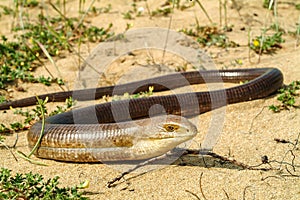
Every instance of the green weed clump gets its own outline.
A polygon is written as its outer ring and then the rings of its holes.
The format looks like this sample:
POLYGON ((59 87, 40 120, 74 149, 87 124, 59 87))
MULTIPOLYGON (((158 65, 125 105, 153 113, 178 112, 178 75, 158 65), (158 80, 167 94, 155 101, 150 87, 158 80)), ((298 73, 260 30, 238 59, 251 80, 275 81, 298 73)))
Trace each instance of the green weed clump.
POLYGON ((56 109, 51 112, 50 111, 49 115, 46 107, 47 100, 44 100, 42 106, 38 105, 34 108, 33 109, 24 111, 23 109, 14 109, 14 114, 23 116, 25 118, 23 122, 15 122, 10 124, 10 128, 3 124, 0 124, 0 134, 7 134, 12 133, 15 131, 25 130, 28 129, 33 122, 41 119, 42 117, 42 113, 48 114, 48 116, 51 116, 65 112, 74 106, 76 103, 72 97, 66 99, 65 104, 62 106, 56 106, 56 109), (43 108, 43 112, 42 111, 43 108))
POLYGON ((183 29, 179 31, 182 32, 190 36, 195 37, 196 37, 197 42, 202 46, 204 47, 207 46, 214 46, 223 48, 230 47, 237 47, 240 45, 230 40, 229 39, 224 32, 220 30, 215 26, 198 26, 194 29, 183 29))
POLYGON ((39 5, 39 1, 37 0, 23 0, 22 2, 22 6, 25 7, 35 7, 39 5))
MULTIPOLYGON (((25 20, 23 26, 15 26, 12 30, 14 34, 14 39, 10 41, 7 37, 1 35, 0 44, 0 89, 5 89, 9 84, 14 83, 23 82, 42 83, 48 86, 54 83, 61 85, 64 84, 62 79, 51 77, 36 77, 32 74, 37 67, 44 65, 44 62, 49 56, 54 57, 63 57, 65 52, 74 52, 74 46, 80 46, 80 44, 88 42, 100 42, 105 40, 114 34, 110 31, 112 24, 111 24, 106 28, 100 28, 89 24, 78 18, 68 18, 61 13, 56 7, 55 10, 61 15, 58 17, 51 17, 43 15, 43 12, 37 16, 37 20, 25 20)), ((25 1, 31 5, 36 1, 25 1)))
POLYGON ((273 53, 278 49, 282 48, 281 43, 283 43, 286 41, 282 38, 283 32, 276 32, 272 35, 267 35, 267 36, 263 34, 259 36, 256 36, 255 39, 253 39, 250 45, 250 48, 256 52, 257 54, 261 54, 264 53, 269 54, 273 53))
POLYGON ((0 199, 40 199, 44 200, 53 199, 79 200, 84 200, 89 198, 83 197, 81 192, 79 192, 79 189, 83 188, 82 185, 70 187, 62 187, 64 188, 59 187, 59 177, 57 176, 51 179, 45 181, 42 175, 38 174, 33 174, 32 172, 24 174, 20 174, 18 173, 14 176, 11 175, 11 171, 7 169, 3 168, 0 171, 0 199))
MULTIPOLYGON (((153 95, 154 88, 153 86, 149 86, 148 91, 140 92, 135 94, 131 94, 131 95, 128 93, 127 92, 122 95, 123 96, 118 95, 114 95, 112 98, 112 101, 118 101, 126 99, 132 99, 143 98, 148 97, 153 95)), ((109 101, 108 97, 104 97, 103 99, 107 101, 109 101)))
POLYGON ((22 46, 19 42, 9 42, 7 38, 4 36, 1 37, 0 48, 0 64, 1 62, 0 71, 0 87, 1 89, 5 88, 7 84, 17 79, 21 79, 20 80, 33 82, 35 80, 34 76, 29 72, 33 70, 34 65, 33 63, 35 59, 35 55, 30 51, 25 51, 27 50, 26 46, 22 46))
POLYGON ((299 92, 300 88, 300 81, 293 81, 293 82, 286 86, 278 90, 279 94, 279 95, 277 98, 278 101, 281 102, 281 103, 277 105, 272 105, 268 108, 274 112, 279 112, 283 110, 288 110, 292 108, 300 108, 299 96, 300 96, 299 92))

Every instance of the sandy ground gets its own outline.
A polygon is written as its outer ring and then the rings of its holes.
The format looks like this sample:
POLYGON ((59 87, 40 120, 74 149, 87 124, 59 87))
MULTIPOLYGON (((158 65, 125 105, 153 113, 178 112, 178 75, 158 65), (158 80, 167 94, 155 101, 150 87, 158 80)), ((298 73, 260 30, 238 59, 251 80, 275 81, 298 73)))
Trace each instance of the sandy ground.
MULTIPOLYGON (((265 107, 275 103, 277 99, 273 96, 269 98, 226 106, 225 118, 219 126, 223 126, 222 132, 213 152, 252 166, 260 164, 262 156, 267 156, 272 163, 260 166, 266 168, 273 167, 270 171, 256 170, 242 170, 236 164, 230 163, 225 164, 214 158, 208 157, 203 158, 194 156, 184 156, 174 163, 141 175, 133 174, 127 175, 116 187, 107 188, 105 184, 121 173, 110 165, 100 164, 83 164, 59 162, 48 160, 39 160, 49 165, 48 167, 34 165, 20 159, 17 163, 11 154, 3 148, 0 149, 1 157, 0 166, 11 169, 14 173, 19 172, 25 173, 30 171, 41 174, 48 178, 58 175, 62 186, 78 184, 86 180, 90 181, 90 187, 84 190, 91 199, 198 199, 190 193, 197 194, 200 199, 300 199, 300 159, 299 144, 295 147, 291 144, 277 143, 274 138, 283 139, 295 144, 300 133, 300 111, 293 109, 275 114, 265 107), (294 170, 291 165, 295 166, 294 170)), ((274 16, 268 11, 262 8, 262 2, 258 1, 228 1, 228 24, 233 26, 233 31, 228 33, 230 39, 240 44, 239 48, 209 48, 205 49, 211 56, 217 68, 243 68, 274 67, 280 69, 284 75, 284 83, 287 84, 294 80, 300 79, 300 48, 296 44, 296 38, 284 35, 286 42, 282 44, 282 48, 272 55, 262 55, 259 62, 257 55, 251 53, 251 63, 249 59, 247 44, 248 40, 248 27, 252 30, 251 35, 259 35, 263 27, 267 27, 275 21, 274 16), (243 61, 241 67, 235 64, 236 59, 243 61)), ((146 12, 140 17, 130 20, 123 19, 122 13, 132 9, 131 5, 132 1, 111 0, 112 10, 108 13, 104 13, 97 16, 88 16, 87 20, 98 26, 105 26, 110 23, 114 23, 112 30, 116 33, 123 33, 128 23, 132 24, 133 28, 146 27, 154 27, 169 28, 170 17, 149 17, 146 12)), ((149 59, 159 64, 160 60, 156 60, 145 53, 138 53, 134 56, 124 56, 111 65, 105 73, 106 77, 105 82, 100 84, 115 84, 128 71, 134 69, 134 63, 149 64, 149 59)), ((198 5, 182 11, 176 10, 172 15, 171 29, 176 30, 183 28, 189 28, 195 25, 195 15, 201 25, 210 24, 198 5)), ((78 73, 78 69, 81 64, 75 54, 70 54, 64 58, 55 60, 67 85, 72 89, 78 73)), ((278 4, 278 22, 284 29, 294 31, 300 13, 291 4, 278 4)), ((196 118, 199 133, 192 142, 190 148, 197 148, 210 128, 210 121, 215 113, 209 112, 196 118)), ((21 84, 27 93, 15 92, 11 93, 14 99, 61 90, 57 86, 49 87, 37 84, 21 84)), ((204 1, 203 5, 214 22, 219 23, 218 0, 204 1)), ((26 136, 27 132, 18 133, 19 139, 17 145, 17 149, 28 153, 26 136)), ((174 66, 160 71, 156 68, 146 68, 146 76, 151 76, 174 71, 174 66)), ((8 124, 18 119, 9 110, 7 113, 1 112, 0 122, 8 124)), ((1 19, 1 26, 0 33, 10 35, 8 31, 11 25, 11 19, 7 17, 1 19)), ((67 16, 77 15, 77 4, 70 0, 67 4, 67 16)), ((97 44, 84 45, 81 54, 85 59, 97 45, 97 44)), ((154 10, 160 6, 162 1, 148 0, 149 9, 154 10)), ((176 66, 178 59, 168 55, 169 60, 168 64, 176 66)), ((16 135, 8 136, 6 141, 8 145, 13 144, 16 135)), ((108 1, 96 1, 94 5, 98 7, 106 6, 108 1)), ((35 73, 47 75, 46 69, 40 67, 35 73)), ((54 74, 59 74, 52 65, 48 63, 48 69, 54 74)), ((145 7, 145 1, 138 1, 136 5, 145 7)), ((125 81, 131 81, 133 76, 128 76, 125 81)), ((10 1, 3 1, 3 4, 11 5, 10 1)), ((49 13, 53 12, 48 5, 49 13)), ((90 1, 86 1, 86 8, 90 1)))

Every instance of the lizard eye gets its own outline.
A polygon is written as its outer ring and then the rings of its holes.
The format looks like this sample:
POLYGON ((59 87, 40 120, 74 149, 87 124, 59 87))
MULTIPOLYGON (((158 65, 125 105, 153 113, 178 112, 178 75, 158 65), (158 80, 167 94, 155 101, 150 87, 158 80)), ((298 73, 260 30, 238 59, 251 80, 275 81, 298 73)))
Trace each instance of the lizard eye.
POLYGON ((173 132, 179 129, 179 125, 171 124, 166 124, 162 127, 168 132, 173 132))

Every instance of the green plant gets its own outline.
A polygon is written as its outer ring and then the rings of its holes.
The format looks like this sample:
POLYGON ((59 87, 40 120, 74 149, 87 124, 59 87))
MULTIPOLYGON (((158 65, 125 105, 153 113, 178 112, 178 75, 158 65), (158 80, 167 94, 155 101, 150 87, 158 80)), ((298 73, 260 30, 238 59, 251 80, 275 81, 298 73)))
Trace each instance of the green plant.
MULTIPOLYGON (((146 1, 146 9, 150 17, 150 18, 156 16, 156 17, 163 16, 168 16, 173 12, 174 8, 181 10, 185 10, 186 9, 194 6, 195 4, 195 2, 180 3, 180 0, 168 0, 162 5, 154 10, 150 11, 150 10, 148 5, 146 1)), ((131 4, 132 8, 126 12, 122 13, 124 19, 128 19, 131 20, 135 18, 136 17, 142 16, 144 9, 145 8, 141 7, 138 8, 136 3, 133 3, 131 4)))
POLYGON ((151 12, 151 16, 167 16, 171 13, 173 12, 171 7, 166 7, 164 8, 158 8, 155 10, 151 12))
POLYGON ((2 143, 6 140, 5 139, 4 137, 0 135, 0 143, 2 143))
POLYGON ((256 36, 249 45, 250 45, 250 48, 259 54, 266 53, 273 53, 278 49, 282 48, 280 44, 285 42, 285 41, 282 37, 283 32, 276 32, 272 35, 268 36, 265 35, 266 31, 265 33, 259 36, 256 36))
MULTIPOLYGON (((154 88, 153 86, 149 86, 148 91, 140 92, 139 93, 130 95, 129 93, 124 93, 122 96, 116 95, 113 96, 112 101, 117 101, 127 99, 134 99, 139 98, 148 97, 152 95, 153 95, 154 88)), ((105 97, 105 100, 108 101, 108 99, 109 98, 105 97)))
POLYGON ((2 40, 0 44, 0 88, 2 89, 6 87, 8 83, 13 82, 17 80, 21 80, 25 82, 40 83, 47 85, 51 85, 53 83, 63 84, 63 80, 54 78, 41 76, 35 78, 32 72, 35 68, 39 66, 39 65, 36 61, 41 53, 35 51, 22 43, 14 42, 9 42, 5 36, 2 36, 2 40))
POLYGON ((126 12, 122 13, 124 19, 128 19, 131 20, 135 18, 136 17, 137 17, 141 16, 142 12, 142 11, 137 8, 137 4, 135 3, 133 3, 131 4, 132 8, 133 9, 131 9, 126 12))
POLYGON ((12 129, 7 128, 4 124, 0 124, 0 134, 5 134, 12 133, 12 129))
POLYGON ((170 5, 174 6, 172 7, 180 10, 184 10, 192 7, 195 6, 195 1, 192 0, 186 1, 181 2, 180 0, 169 0, 164 4, 170 5))
POLYGON ((22 0, 24 1, 20 1, 22 5, 22 6, 27 7, 34 7, 38 6, 39 3, 38 0, 22 0))
POLYGON ((110 5, 109 3, 108 5, 104 7, 99 7, 101 8, 93 6, 92 6, 90 10, 90 13, 93 15, 98 15, 102 13, 109 13, 111 11, 112 7, 111 3, 110 5))
MULTIPOLYGON (((0 5, 0 8, 2 8, 2 13, 5 15, 9 15, 14 13, 13 9, 12 9, 7 6, 0 5)), ((0 16, 1 18, 1 14, 0 12, 0 16)))
POLYGON ((279 94, 280 95, 276 99, 282 103, 278 105, 272 105, 268 108, 274 112, 279 112, 283 110, 288 110, 291 108, 300 108, 299 96, 300 96, 299 92, 300 88, 300 81, 293 81, 293 82, 286 86, 278 90, 279 94))
POLYGON ((132 12, 130 11, 126 11, 128 12, 122 13, 124 19, 128 19, 131 20, 135 18, 132 16, 132 12))
POLYGON ((2 103, 6 101, 6 100, 5 96, 0 95, 0 103, 2 103))
MULTIPOLYGON (((63 56, 65 51, 73 51, 74 44, 79 44, 83 42, 100 42, 108 38, 114 34, 110 32, 111 24, 106 28, 99 28, 91 25, 77 18, 66 18, 50 1, 50 5, 61 15, 58 17, 54 17, 44 16, 43 12, 37 16, 37 20, 25 20, 23 26, 14 26, 13 30, 15 34, 16 32, 14 41, 9 41, 7 37, 1 35, 0 44, 0 89, 6 88, 8 83, 16 83, 20 80, 24 82, 42 83, 48 86, 52 83, 64 84, 62 80, 52 77, 35 77, 32 72, 38 67, 42 65, 45 59, 49 59, 49 56, 63 56)), ((16 0, 16 10, 20 9, 19 7, 24 4, 32 4, 38 1, 31 0, 20 2, 16 0)), ((12 12, 7 9, 7 11, 12 12)))
MULTIPOLYGON (((38 15, 38 23, 27 23, 24 28, 27 32, 21 35, 21 39, 30 41, 29 45, 33 52, 43 55, 43 51, 40 47, 39 43, 43 45, 47 51, 51 56, 57 56, 65 50, 72 51, 71 46, 72 43, 81 42, 100 42, 108 38, 113 35, 109 32, 112 25, 111 23, 106 29, 88 25, 88 27, 86 23, 82 23, 76 18, 67 18, 63 16, 50 18, 43 15, 38 15)), ((17 27, 15 30, 24 30, 17 27)))
POLYGON ((30 64, 35 60, 35 55, 33 55, 31 51, 24 51, 26 47, 20 45, 22 44, 15 42, 9 42, 7 38, 4 36, 2 36, 0 46, 0 88, 5 88, 6 84, 15 80, 18 79, 25 81, 33 81, 34 79, 33 75, 29 72, 33 69, 34 66, 30 64))
POLYGON ((276 23, 272 23, 274 24, 271 24, 269 28, 266 30, 272 30, 276 32, 281 32, 282 34, 286 32, 283 28, 282 28, 276 23))
POLYGON ((84 183, 81 183, 79 186, 65 187, 62 188, 58 186, 59 184, 59 177, 57 176, 54 177, 45 181, 42 175, 38 174, 34 174, 31 172, 25 174, 21 174, 17 173, 14 177, 11 173, 11 170, 5 168, 1 168, 0 175, 0 199, 42 199, 46 200, 51 199, 57 199, 80 200, 84 200, 89 198, 83 197, 81 192, 78 190, 83 188, 84 183))
POLYGON ((220 30, 215 26, 201 26, 197 25, 195 29, 181 29, 180 31, 190 36, 196 37, 199 44, 203 46, 215 46, 224 48, 229 47, 235 47, 239 46, 238 44, 233 41, 230 41, 226 35, 225 33, 220 30))
MULTIPOLYGON (((42 106, 38 105, 34 108, 30 110, 23 111, 23 109, 14 109, 14 114, 23 116, 25 118, 23 122, 15 122, 10 124, 10 127, 5 126, 4 124, 0 124, 0 133, 12 133, 15 131, 26 130, 29 128, 33 121, 41 120, 42 116, 42 108, 47 115, 47 111, 46 106, 47 100, 44 100, 42 106)), ((66 99, 65 104, 66 105, 60 106, 56 106, 56 109, 49 113, 49 116, 65 112, 75 105, 76 102, 74 101, 72 97, 66 99)))
MULTIPOLYGON (((167 16, 173 12, 175 8, 182 11, 183 10, 187 9, 191 7, 195 6, 195 1, 186 1, 182 2, 179 0, 167 0, 166 2, 159 7, 152 11, 151 13, 149 9, 148 8, 148 12, 150 16, 150 17, 155 16, 167 16)), ((200 4, 202 7, 201 3, 200 4)), ((207 14, 206 12, 205 14, 207 14)))
POLYGON ((65 105, 61 106, 56 106, 56 109, 49 114, 49 116, 51 116, 61 113, 65 112, 71 108, 76 104, 76 101, 71 97, 67 98, 65 101, 65 105))

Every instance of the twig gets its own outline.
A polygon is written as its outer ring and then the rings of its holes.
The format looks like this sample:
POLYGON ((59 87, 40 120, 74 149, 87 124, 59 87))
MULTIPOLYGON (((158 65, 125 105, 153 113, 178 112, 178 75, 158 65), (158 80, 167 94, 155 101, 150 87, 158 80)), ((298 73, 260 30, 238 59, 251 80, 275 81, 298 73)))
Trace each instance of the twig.
POLYGON ((0 141, 0 144, 3 145, 6 149, 10 151, 10 152, 13 156, 16 161, 18 161, 18 160, 11 149, 11 148, 8 147, 4 142, 0 141))
POLYGON ((212 152, 207 152, 207 155, 209 155, 215 158, 217 158, 223 161, 229 162, 237 166, 239 166, 243 168, 243 169, 256 170, 271 170, 267 168, 265 168, 257 169, 256 167, 260 166, 266 163, 262 163, 258 165, 254 166, 250 166, 241 162, 238 161, 234 159, 230 159, 226 157, 222 156, 212 152))
MULTIPOLYGON (((206 200, 207 200, 206 196, 204 194, 202 187, 202 182, 203 172, 201 172, 199 180, 199 186, 202 197, 206 200)), ((191 194, 199 200, 200 200, 200 197, 196 194, 188 190, 184 190, 187 192, 191 194)))
POLYGON ((189 193, 195 197, 196 197, 197 200, 201 200, 199 196, 198 198, 198 195, 188 190, 184 190, 189 193))
POLYGON ((285 139, 275 138, 274 137, 274 141, 278 142, 276 143, 290 144, 294 145, 295 144, 285 139))
POLYGON ((16 138, 14 144, 10 147, 15 148, 19 138, 18 135, 18 133, 16 133, 16 138))
POLYGON ((294 144, 293 143, 289 142, 292 144, 293 144, 293 146, 293 148, 287 151, 280 162, 275 160, 271 162, 276 162, 280 164, 279 169, 280 169, 283 164, 289 165, 292 166, 294 171, 295 171, 295 168, 294 161, 296 157, 293 152, 296 149, 299 142, 300 134, 300 132, 299 132, 295 143, 294 144), (290 163, 284 162, 285 158, 287 157, 288 153, 292 153, 291 154, 293 158, 292 159, 292 163, 290 163))
POLYGON ((269 176, 262 178, 261 177, 261 181, 265 181, 266 179, 273 178, 279 179, 283 177, 281 177, 273 175, 271 176, 269 176))
POLYGON ((243 191, 243 200, 245 200, 246 192, 247 189, 251 187, 250 186, 246 186, 243 191))
POLYGON ((226 196, 228 200, 230 199, 228 193, 224 190, 226 189, 222 189, 226 196))
POLYGON ((115 184, 115 183, 123 178, 124 178, 124 176, 144 166, 150 163, 152 163, 156 161, 166 157, 167 155, 168 154, 163 154, 163 155, 156 157, 150 159, 138 164, 131 169, 128 170, 122 173, 121 174, 110 181, 107 182, 106 186, 109 188, 115 187, 118 184, 115 184))
POLYGON ((263 111, 266 107, 265 105, 259 112, 260 113, 256 114, 256 116, 252 119, 248 133, 249 132, 250 134, 253 127, 254 122, 256 119, 263 111))
POLYGON ((206 196, 204 194, 202 187, 202 182, 203 172, 201 172, 199 180, 200 193, 201 191, 202 197, 206 200, 207 200, 206 196))
POLYGON ((300 175, 293 174, 287 167, 286 165, 285 168, 286 170, 291 176, 296 177, 300 177, 300 175))
MULTIPOLYGON (((211 156, 211 157, 216 158, 223 161, 231 163, 244 169, 253 170, 261 170, 265 171, 272 170, 272 165, 271 168, 256 168, 258 167, 265 164, 269 164, 270 166, 270 163, 267 159, 267 163, 266 161, 261 161, 263 162, 257 165, 253 166, 252 166, 245 164, 234 159, 231 159, 221 155, 217 154, 213 152, 208 151, 204 153, 199 150, 186 150, 186 153, 185 151, 184 155, 191 154, 195 155, 199 154, 211 156)), ((202 157, 203 159, 203 156, 202 157)))

